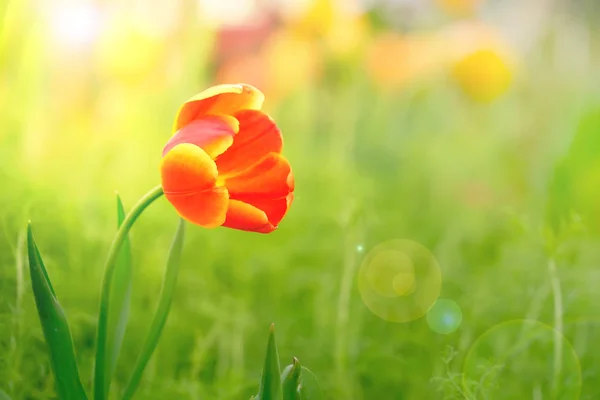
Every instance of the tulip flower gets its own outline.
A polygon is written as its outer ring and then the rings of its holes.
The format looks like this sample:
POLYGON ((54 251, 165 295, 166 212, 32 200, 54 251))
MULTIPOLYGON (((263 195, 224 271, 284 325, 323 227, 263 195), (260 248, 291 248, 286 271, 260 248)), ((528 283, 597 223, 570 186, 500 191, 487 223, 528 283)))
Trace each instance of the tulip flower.
POLYGON ((275 230, 293 201, 294 180, 289 161, 281 154, 283 143, 281 133, 273 120, 260 110, 265 97, 259 90, 249 85, 234 85, 217 85, 189 99, 180 109, 175 121, 174 134, 164 147, 160 168, 163 190, 166 197, 181 217, 190 222, 206 228, 225 227, 268 234, 275 230))
MULTIPOLYGON (((164 280, 150 328, 122 395, 122 400, 131 400, 140 384, 144 371, 156 348, 167 319, 175 291, 184 239, 185 220, 207 228, 222 226, 261 233, 269 233, 275 230, 293 201, 294 180, 289 161, 281 155, 283 144, 281 133, 273 120, 260 110, 265 97, 258 89, 246 84, 214 86, 188 100, 180 109, 174 124, 174 134, 164 147, 160 168, 162 182, 147 193, 126 213, 124 205, 117 195, 117 216, 118 228, 108 253, 102 282, 97 326, 93 384, 94 400, 107 400, 111 391, 111 383, 123 341, 129 312, 132 272, 129 232, 141 214, 156 200, 164 195, 181 217, 167 260, 164 280)), ((58 301, 29 224, 27 228, 28 254, 32 287, 41 324, 49 349, 59 398, 88 399, 80 377, 68 321, 58 301)), ((268 388, 262 383, 258 396, 281 394, 284 387, 295 393, 300 375, 300 365, 295 362, 295 379, 284 379, 284 385, 270 377, 262 381, 274 382, 268 388)), ((268 375, 274 371, 279 380, 280 370, 272 367, 280 361, 270 357, 268 375)))

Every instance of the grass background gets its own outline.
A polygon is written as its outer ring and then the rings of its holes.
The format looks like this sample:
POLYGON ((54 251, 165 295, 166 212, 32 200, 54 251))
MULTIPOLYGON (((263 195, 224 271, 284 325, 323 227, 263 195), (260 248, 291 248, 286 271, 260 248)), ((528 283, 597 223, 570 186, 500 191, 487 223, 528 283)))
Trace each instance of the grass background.
MULTIPOLYGON (((600 394, 600 315, 598 219, 600 118, 599 114, 600 42, 577 10, 558 9, 550 15, 544 34, 521 59, 510 90, 491 104, 473 103, 446 74, 390 92, 373 84, 360 64, 349 61, 329 68, 319 82, 307 82, 290 95, 266 106, 284 132, 285 150, 296 176, 296 200, 277 232, 266 236, 224 229, 188 229, 178 290, 165 331, 138 393, 140 399, 242 399, 256 393, 269 325, 274 321, 282 364, 296 356, 317 374, 327 399, 549 398, 548 388, 558 381, 558 398, 596 399, 600 394), (445 336, 432 331, 424 318, 400 325, 377 318, 361 301, 357 281, 358 268, 366 253, 379 244, 400 237, 421 243, 435 255, 443 275, 441 297, 454 300, 462 309, 463 321, 458 331, 445 336), (497 377, 497 391, 469 361, 469 353, 484 359, 515 350, 514 329, 505 322, 517 319, 537 319, 533 344, 506 363, 510 367, 497 377), (550 234, 549 203, 553 215, 569 217, 558 235, 550 234), (552 374, 557 340, 562 343, 562 375, 556 380, 552 374), (465 396, 462 378, 477 381, 478 394, 465 396), (578 51, 582 31, 588 35, 584 55, 578 51), (550 328, 560 328, 567 343, 550 328)), ((90 385, 96 319, 103 262, 116 226, 115 189, 129 206, 159 181, 158 160, 180 103, 212 82, 210 51, 213 36, 191 13, 182 13, 179 27, 169 40, 129 41, 118 35, 105 59, 96 48, 66 49, 49 40, 45 14, 53 6, 46 4, 31 12, 37 2, 0 2, 3 19, 0 49, 0 387, 15 399, 53 399, 53 380, 29 282, 24 247, 25 225, 30 219, 56 291, 70 321, 83 380, 90 385)), ((163 198, 143 215, 131 234, 135 262, 132 312, 113 390, 115 394, 123 387, 149 325, 177 215, 163 198)), ((195 3, 180 2, 181 11, 195 8, 195 3)))

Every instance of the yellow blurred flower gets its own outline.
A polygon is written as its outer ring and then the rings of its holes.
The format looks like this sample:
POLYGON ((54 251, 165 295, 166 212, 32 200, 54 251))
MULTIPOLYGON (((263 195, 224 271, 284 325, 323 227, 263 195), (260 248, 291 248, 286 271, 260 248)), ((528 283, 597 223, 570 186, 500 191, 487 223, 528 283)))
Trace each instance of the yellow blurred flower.
POLYGON ((289 29, 301 35, 314 36, 321 37, 327 33, 333 24, 337 11, 333 0, 309 0, 303 10, 287 16, 289 29))
POLYGON ((357 54, 363 46, 368 36, 368 31, 369 25, 364 15, 353 15, 335 14, 337 15, 333 20, 329 30, 325 34, 324 39, 329 53, 334 56, 343 58, 357 54))
POLYGON ((128 28, 126 23, 115 23, 100 39, 98 54, 98 63, 100 67, 100 72, 108 75, 126 84, 138 84, 144 81, 158 67, 163 63, 163 44, 160 38, 151 36, 134 28, 128 28))
POLYGON ((384 33, 372 41, 366 55, 366 65, 367 71, 375 83, 389 89, 396 89, 402 87, 412 81, 432 75, 443 69, 444 54, 440 43, 435 36, 422 34, 408 35, 404 36, 393 33, 384 33))
POLYGON ((316 80, 320 72, 320 56, 316 44, 312 41, 284 30, 281 30, 274 33, 267 41, 262 50, 266 65, 266 75, 268 79, 268 89, 271 96, 278 97, 284 96, 316 80))
POLYGON ((474 14, 477 8, 483 1, 481 0, 436 0, 436 2, 441 9, 450 15, 459 16, 471 15, 474 14))
POLYGON ((512 80, 512 72, 510 67, 505 60, 498 53, 491 49, 481 49, 467 56, 455 64, 452 73, 458 84, 465 93, 475 100, 483 102, 488 102, 492 101, 506 92, 510 85, 512 80))
POLYGON ((304 0, 295 2, 297 9, 290 8, 284 9, 283 17, 285 21, 285 25, 289 31, 302 37, 323 43, 329 53, 335 57, 343 57, 355 54, 364 41, 367 34, 368 23, 365 14, 360 10, 359 3, 355 0, 304 0))
POLYGON ((453 24, 440 32, 439 37, 445 44, 445 50, 452 77, 462 90, 475 101, 486 102, 492 101, 506 92, 512 83, 515 68, 514 55, 501 35, 492 27, 479 21, 467 21, 453 24))

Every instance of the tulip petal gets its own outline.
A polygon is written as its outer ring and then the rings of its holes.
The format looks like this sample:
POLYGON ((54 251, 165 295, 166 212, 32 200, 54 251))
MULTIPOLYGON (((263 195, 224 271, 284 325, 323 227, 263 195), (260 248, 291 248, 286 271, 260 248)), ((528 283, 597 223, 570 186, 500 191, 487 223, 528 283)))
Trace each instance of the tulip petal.
POLYGON ((287 213, 293 201, 294 197, 294 193, 289 193, 287 196, 273 199, 267 199, 249 198, 237 201, 242 201, 257 208, 265 213, 270 224, 276 227, 287 213))
POLYGON ((235 134, 239 131, 239 121, 233 117, 224 115, 214 115, 212 116, 207 116, 189 123, 176 132, 167 143, 163 150, 163 158, 173 147, 183 143, 189 143, 197 146, 201 148, 213 159, 224 152, 233 144, 235 134))
POLYGON ((221 175, 228 174, 236 174, 246 169, 259 161, 265 156, 270 153, 281 153, 283 145, 281 132, 272 119, 260 110, 244 110, 234 114, 239 123, 239 131, 234 140, 233 145, 216 159, 217 166, 221 175))
POLYGON ((264 95, 257 89, 251 85, 243 84, 225 84, 214 86, 204 91, 189 99, 181 108, 178 113, 174 128, 175 132, 192 121, 207 115, 221 114, 232 115, 240 110, 249 109, 260 109, 264 100, 264 95))
POLYGON ((163 158, 160 166, 163 190, 167 199, 175 208, 181 217, 195 224, 208 228, 216 227, 222 225, 225 220, 229 195, 226 188, 215 185, 217 176, 216 166, 208 154, 198 146, 187 143, 175 145, 163 158))
POLYGON ((227 190, 223 187, 215 187, 202 191, 185 193, 181 194, 177 193, 165 194, 170 203, 174 206, 177 212, 181 217, 190 222, 205 228, 215 228, 221 226, 225 221, 228 203, 228 195, 227 190))
POLYGON ((186 193, 194 191, 199 191, 212 188, 215 184, 217 175, 217 169, 215 163, 205 151, 198 146, 188 143, 182 143, 172 148, 163 158, 160 166, 163 190, 167 193, 186 193))
POLYGON ((294 180, 290 165, 287 159, 280 154, 276 153, 269 153, 258 162, 237 175, 231 176, 219 177, 219 179, 224 179, 224 185, 231 194, 231 198, 238 199, 259 198, 257 199, 285 197, 294 190, 294 180))
POLYGON ((269 221, 265 212, 249 204, 236 200, 230 200, 226 218, 226 219, 222 226, 240 230, 262 233, 269 233, 276 229, 269 221))

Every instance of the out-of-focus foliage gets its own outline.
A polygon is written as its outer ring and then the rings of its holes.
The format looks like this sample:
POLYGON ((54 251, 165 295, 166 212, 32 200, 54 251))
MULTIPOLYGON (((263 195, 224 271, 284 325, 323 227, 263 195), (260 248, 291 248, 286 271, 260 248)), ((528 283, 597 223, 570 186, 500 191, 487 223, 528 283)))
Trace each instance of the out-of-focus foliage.
MULTIPOLYGON (((285 152, 293 166, 297 182, 295 202, 277 232, 265 236, 227 230, 188 229, 177 290, 161 342, 144 375, 137 394, 139 399, 247 399, 256 393, 264 352, 264 326, 276 322, 280 353, 297 355, 317 376, 327 399, 419 399, 464 398, 464 388, 489 395, 494 388, 509 385, 528 399, 547 392, 543 382, 512 381, 521 374, 501 375, 497 365, 484 365, 497 380, 479 384, 464 365, 470 350, 490 348, 490 354, 512 354, 514 344, 502 325, 509 320, 532 319, 561 330, 566 342, 552 331, 527 353, 536 377, 566 358, 569 342, 583 372, 565 370, 561 376, 581 376, 581 399, 600 397, 600 364, 595 304, 600 303, 599 240, 598 106, 600 89, 600 33, 595 25, 600 11, 596 1, 438 1, 380 0, 370 2, 305 0, 251 1, 77 1, 0 0, 0 293, 0 388, 14 399, 48 399, 54 395, 54 380, 27 277, 25 222, 31 219, 73 336, 83 385, 90 388, 102 264, 114 230, 114 189, 131 205, 158 181, 160 151, 172 133, 173 118, 181 102, 216 82, 246 82, 260 87, 267 96, 265 106, 284 132, 285 152), (463 311, 460 328, 447 336, 433 332, 425 318, 399 325, 376 317, 360 300, 357 278, 359 266, 371 249, 393 238, 419 242, 435 256, 442 273, 441 297, 455 301, 463 311)), ((164 200, 143 215, 131 234, 133 275, 131 313, 110 394, 121 393, 147 333, 177 215, 164 200)))

